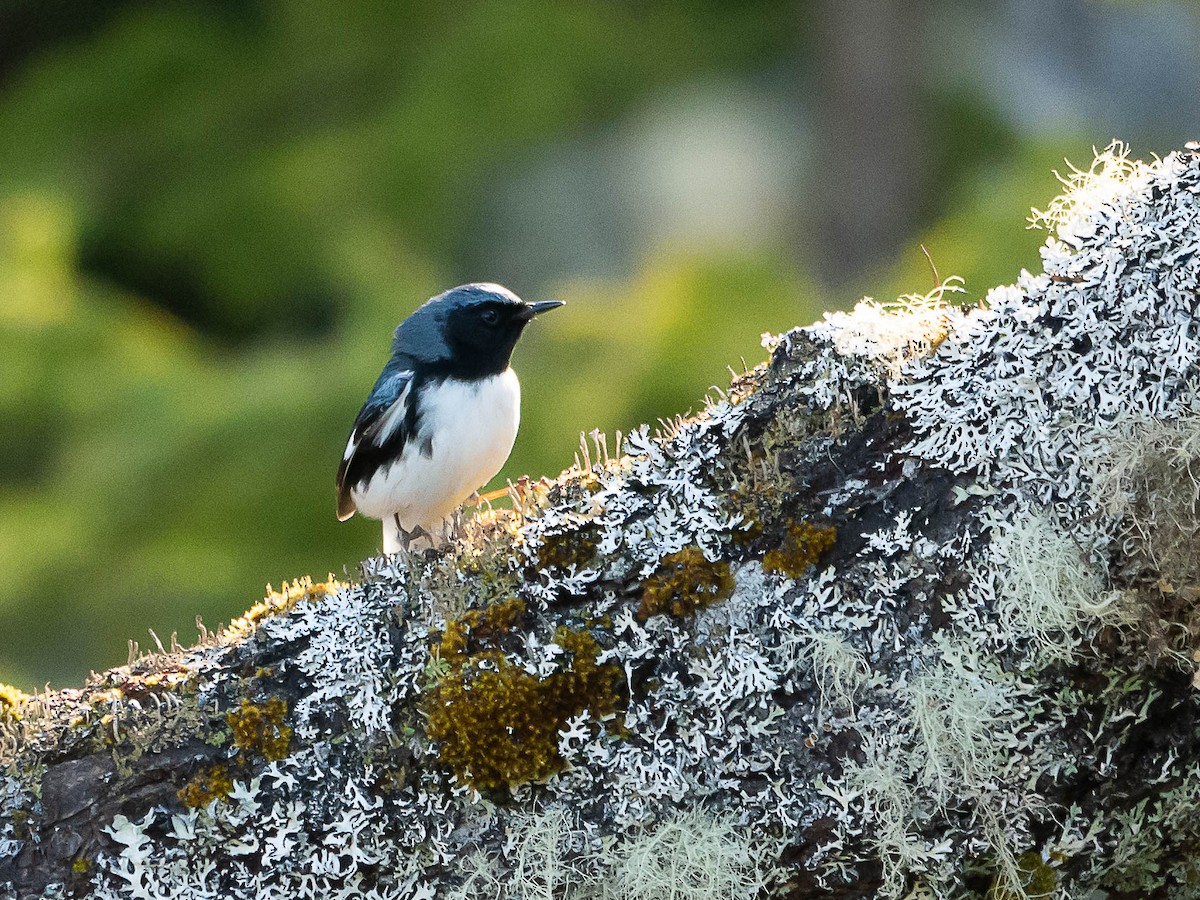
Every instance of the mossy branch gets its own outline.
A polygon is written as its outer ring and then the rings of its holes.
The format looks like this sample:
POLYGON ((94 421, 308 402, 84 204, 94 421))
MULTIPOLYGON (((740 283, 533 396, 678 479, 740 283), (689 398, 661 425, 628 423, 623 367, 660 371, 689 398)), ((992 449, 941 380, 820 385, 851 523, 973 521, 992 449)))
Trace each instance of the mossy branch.
POLYGON ((553 481, 522 483, 512 509, 480 512, 448 552, 368 560, 357 584, 296 582, 192 649, 143 656, 76 689, 29 696, 0 689, 0 897, 40 898, 546 898, 909 897, 1194 896, 1200 833, 1200 710, 1193 681, 1200 642, 1200 502, 1193 473, 1200 470, 1200 157, 1184 153, 1144 166, 1112 148, 1050 207, 1044 273, 992 291, 984 304, 954 308, 937 292, 889 306, 872 302, 770 341, 770 361, 734 381, 728 397, 655 437, 642 428, 626 438, 620 458, 600 452, 553 481))

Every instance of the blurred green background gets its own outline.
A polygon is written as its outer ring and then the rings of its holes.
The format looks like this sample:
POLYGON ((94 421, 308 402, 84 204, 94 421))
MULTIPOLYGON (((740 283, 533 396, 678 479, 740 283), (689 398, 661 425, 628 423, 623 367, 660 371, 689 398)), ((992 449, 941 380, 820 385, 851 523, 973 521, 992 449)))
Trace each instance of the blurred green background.
POLYGON ((1053 169, 1121 136, 1143 157, 1200 135, 1200 15, 1194 2, 1117 3, 1101 0, 920 0, 493 2, 274 0, 0 0, 0 650, 0 682, 66 684, 125 660, 128 637, 148 644, 147 628, 191 642, 197 613, 212 627, 258 599, 264 582, 350 570, 379 546, 378 523, 334 521, 333 477, 350 423, 387 354, 392 327, 428 296, 466 280, 498 280, 529 299, 564 298, 571 305, 533 327, 515 355, 525 391, 523 430, 503 476, 554 474, 571 462, 581 430, 628 428, 687 410, 735 367, 760 361, 759 334, 813 321, 824 310, 933 286, 922 242, 942 273, 965 276, 970 298, 1035 266, 1042 234, 1024 230, 1028 210, 1056 194, 1053 169))

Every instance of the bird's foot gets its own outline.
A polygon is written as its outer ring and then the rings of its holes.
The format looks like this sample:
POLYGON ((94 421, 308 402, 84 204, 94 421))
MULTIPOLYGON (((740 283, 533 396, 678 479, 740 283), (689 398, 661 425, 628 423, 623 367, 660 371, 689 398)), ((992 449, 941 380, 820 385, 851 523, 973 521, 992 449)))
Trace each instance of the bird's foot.
POLYGON ((428 534, 422 527, 418 526, 410 530, 402 530, 402 543, 405 550, 414 549, 413 545, 424 539, 430 538, 428 534))
POLYGON ((384 520, 383 547, 384 553, 388 555, 399 552, 413 552, 424 549, 438 546, 434 536, 420 526, 416 526, 411 529, 405 529, 399 520, 398 515, 394 515, 388 519, 384 520))

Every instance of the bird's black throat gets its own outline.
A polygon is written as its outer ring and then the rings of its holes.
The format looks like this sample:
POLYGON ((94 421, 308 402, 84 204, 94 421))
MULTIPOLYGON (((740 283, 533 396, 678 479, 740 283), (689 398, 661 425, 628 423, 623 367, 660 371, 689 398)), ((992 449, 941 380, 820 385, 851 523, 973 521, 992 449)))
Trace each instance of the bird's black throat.
POLYGON ((448 357, 421 364, 428 374, 435 377, 450 377, 466 381, 484 378, 502 373, 509 365, 514 347, 532 316, 526 304, 497 301, 480 303, 450 311, 445 321, 445 337, 451 351, 448 357))

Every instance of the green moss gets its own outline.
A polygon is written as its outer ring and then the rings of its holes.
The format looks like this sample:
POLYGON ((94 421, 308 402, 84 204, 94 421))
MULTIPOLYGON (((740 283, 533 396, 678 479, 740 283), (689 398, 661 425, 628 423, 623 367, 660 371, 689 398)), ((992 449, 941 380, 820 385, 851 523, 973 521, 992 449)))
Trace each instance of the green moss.
POLYGON ((784 538, 780 546, 767 552, 763 560, 763 569, 768 572, 779 572, 793 579, 800 578, 808 568, 833 546, 837 538, 836 528, 830 527, 820 528, 807 521, 789 521, 785 533, 784 538))
POLYGON ((987 895, 987 900, 1048 900, 1055 895, 1058 885, 1058 876, 1056 870, 1042 859, 1042 855, 1035 851, 1028 851, 1017 858, 1017 868, 1021 877, 1020 891, 1015 891, 1006 885, 999 875, 994 879, 987 895))
POLYGON ((218 764, 201 770, 196 776, 177 792, 178 799, 185 807, 192 808, 206 806, 215 799, 224 800, 233 792, 233 780, 227 766, 218 764))
POLYGON ((616 713, 619 670, 615 665, 598 665, 599 645, 588 631, 559 627, 553 639, 564 651, 554 672, 540 678, 510 661, 494 644, 526 612, 522 602, 514 600, 474 612, 449 625, 436 651, 444 673, 423 701, 427 736, 438 744, 439 759, 461 782, 483 791, 543 780, 562 768, 557 739, 569 719, 587 710, 598 721, 616 713))
POLYGON ((644 621, 655 615, 667 614, 677 617, 692 615, 698 609, 724 600, 732 595, 735 584, 728 564, 723 561, 709 561, 699 547, 692 546, 664 557, 658 569, 643 583, 642 597, 638 612, 639 620, 644 621))
POLYGON ((269 761, 281 760, 288 755, 292 729, 283 723, 287 712, 287 701, 273 696, 263 704, 255 704, 244 700, 239 709, 227 713, 226 720, 231 730, 235 744, 244 755, 255 754, 269 761))
POLYGON ((84 857, 77 857, 72 864, 72 871, 77 874, 86 874, 91 870, 92 864, 84 857))

